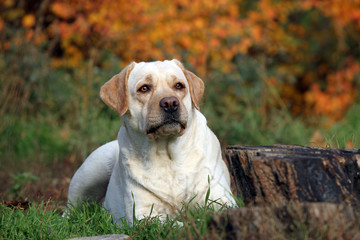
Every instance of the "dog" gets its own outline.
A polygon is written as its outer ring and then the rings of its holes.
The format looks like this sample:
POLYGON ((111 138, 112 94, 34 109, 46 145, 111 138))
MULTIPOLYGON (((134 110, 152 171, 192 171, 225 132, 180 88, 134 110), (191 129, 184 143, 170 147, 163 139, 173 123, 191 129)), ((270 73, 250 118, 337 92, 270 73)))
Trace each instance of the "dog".
POLYGON ((236 205, 230 189, 230 178, 228 169, 222 158, 220 144, 217 138, 207 125, 207 121, 199 109, 199 103, 204 93, 204 82, 193 73, 185 68, 181 62, 175 59, 163 61, 132 63, 125 68, 102 86, 100 93, 102 100, 122 117, 123 123, 119 131, 117 139, 100 147, 91 154, 73 176, 69 186, 68 203, 75 207, 83 201, 95 201, 103 204, 120 225, 125 218, 131 226, 133 222, 133 210, 137 219, 151 215, 156 215, 163 219, 167 216, 174 216, 182 207, 185 202, 195 205, 204 205, 206 197, 220 204, 230 206, 236 205))

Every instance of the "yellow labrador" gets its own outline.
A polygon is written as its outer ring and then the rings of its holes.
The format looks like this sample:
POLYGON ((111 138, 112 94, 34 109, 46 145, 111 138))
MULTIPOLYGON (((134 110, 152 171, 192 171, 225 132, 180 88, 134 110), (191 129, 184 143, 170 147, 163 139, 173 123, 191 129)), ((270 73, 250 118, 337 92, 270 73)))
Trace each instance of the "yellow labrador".
POLYGON ((183 202, 187 202, 194 197, 193 204, 203 204, 210 186, 210 198, 222 204, 233 205, 234 201, 231 194, 229 172, 222 158, 219 142, 213 132, 209 129, 205 118, 199 111, 199 102, 203 94, 204 88, 203 81, 193 73, 185 69, 178 60, 166 61, 132 63, 106 83, 101 89, 101 97, 105 103, 118 112, 123 118, 123 124, 119 131, 117 140, 106 144, 94 151, 77 171, 71 181, 69 189, 68 201, 76 206, 79 200, 104 202, 105 207, 119 223, 121 218, 125 218, 131 225, 133 218, 133 209, 135 205, 135 217, 140 218, 149 215, 152 208, 152 214, 161 216, 172 215, 182 207, 183 202))

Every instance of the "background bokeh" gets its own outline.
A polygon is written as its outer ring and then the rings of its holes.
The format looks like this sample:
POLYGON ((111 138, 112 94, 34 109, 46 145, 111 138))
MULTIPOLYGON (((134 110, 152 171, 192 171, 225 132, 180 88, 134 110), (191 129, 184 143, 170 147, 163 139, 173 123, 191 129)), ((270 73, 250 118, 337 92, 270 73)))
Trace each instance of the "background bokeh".
POLYGON ((149 61, 178 58, 188 68, 204 80, 206 88, 201 110, 207 118, 209 125, 220 139, 223 147, 234 144, 299 144, 312 146, 350 148, 360 146, 360 100, 358 95, 360 66, 360 0, 293 0, 164 0, 160 1, 138 0, 131 1, 115 0, 31 0, 0 0, 0 200, 27 199, 35 201, 53 199, 62 202, 66 199, 68 185, 71 177, 87 155, 97 147, 116 138, 122 120, 99 99, 99 90, 102 84, 132 61, 149 61))

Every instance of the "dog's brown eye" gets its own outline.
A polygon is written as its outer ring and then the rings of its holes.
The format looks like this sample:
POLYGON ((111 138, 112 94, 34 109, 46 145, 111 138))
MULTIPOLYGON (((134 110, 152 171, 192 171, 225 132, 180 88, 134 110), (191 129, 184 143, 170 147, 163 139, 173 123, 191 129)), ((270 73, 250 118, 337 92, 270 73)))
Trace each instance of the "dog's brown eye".
POLYGON ((151 88, 147 85, 145 85, 141 86, 138 90, 138 92, 140 92, 144 93, 149 91, 150 89, 151 88))
POLYGON ((177 83, 175 86, 176 89, 183 89, 184 87, 185 86, 181 83, 177 83))

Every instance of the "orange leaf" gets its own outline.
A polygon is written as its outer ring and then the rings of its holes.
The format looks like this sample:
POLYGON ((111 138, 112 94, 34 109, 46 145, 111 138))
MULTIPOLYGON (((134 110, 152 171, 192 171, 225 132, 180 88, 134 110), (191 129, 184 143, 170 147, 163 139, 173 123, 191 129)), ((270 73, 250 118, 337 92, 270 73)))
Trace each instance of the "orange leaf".
POLYGON ((35 24, 35 18, 34 14, 29 14, 25 15, 22 19, 22 25, 26 28, 30 28, 34 26, 35 24))
POLYGON ((67 5, 63 3, 57 2, 56 2, 51 5, 51 11, 56 15, 64 19, 68 19, 73 17, 75 16, 75 12, 73 8, 72 7, 67 5))
POLYGON ((0 18, 0 33, 5 27, 5 23, 1 17, 0 18))

